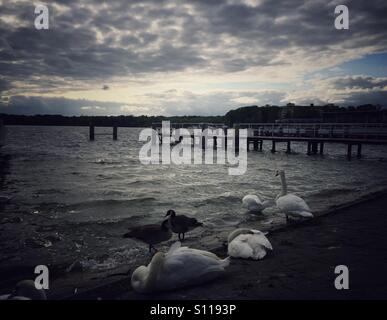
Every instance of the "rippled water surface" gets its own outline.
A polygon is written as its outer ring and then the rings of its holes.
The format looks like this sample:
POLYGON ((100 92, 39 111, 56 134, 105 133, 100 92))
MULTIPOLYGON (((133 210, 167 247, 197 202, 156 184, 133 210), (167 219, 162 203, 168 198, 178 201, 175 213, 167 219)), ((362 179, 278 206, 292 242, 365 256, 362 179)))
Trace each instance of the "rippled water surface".
MULTIPOLYGON (((363 146, 364 159, 345 160, 346 147, 342 145, 325 145, 325 156, 306 156, 306 144, 292 144, 293 154, 288 155, 284 153, 286 146, 278 146, 279 153, 273 154, 269 152, 269 145, 264 145, 264 152, 249 152, 248 157, 248 168, 246 174, 239 176, 229 176, 227 165, 142 165, 137 158, 142 143, 138 142, 139 128, 119 128, 119 141, 113 141, 110 135, 96 136, 96 141, 88 142, 88 127, 8 127, 7 145, 1 149, 1 187, 2 207, 1 240, 5 245, 1 250, 1 264, 13 264, 34 263, 37 258, 57 263, 81 259, 93 267, 106 268, 134 259, 146 251, 146 247, 132 240, 122 239, 121 235, 128 227, 160 221, 168 209, 173 208, 178 213, 191 215, 204 222, 204 228, 196 229, 190 236, 191 240, 210 236, 220 230, 230 229, 245 221, 257 228, 265 228, 270 225, 283 223, 283 215, 274 208, 266 210, 262 216, 250 217, 241 206, 241 198, 248 193, 258 193, 264 198, 274 198, 280 191, 280 180, 274 176, 275 169, 286 169, 289 191, 303 197, 315 212, 323 211, 335 205, 354 200, 364 195, 385 188, 387 180, 387 147, 363 146), (8 221, 19 216, 21 221, 8 221)), ((97 128, 96 133, 111 132, 112 128, 97 128)))

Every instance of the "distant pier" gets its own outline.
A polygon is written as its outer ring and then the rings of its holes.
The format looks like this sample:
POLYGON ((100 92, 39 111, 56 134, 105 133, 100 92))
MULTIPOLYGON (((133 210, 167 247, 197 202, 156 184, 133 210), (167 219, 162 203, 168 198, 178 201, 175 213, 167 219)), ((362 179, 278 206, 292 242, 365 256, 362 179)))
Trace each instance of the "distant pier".
MULTIPOLYGON (((279 145, 285 144, 285 152, 291 154, 291 147, 293 142, 301 142, 306 144, 306 155, 324 155, 324 148, 327 143, 334 144, 342 144, 346 146, 346 156, 349 161, 355 154, 357 158, 362 158, 363 145, 387 145, 387 124, 371 123, 236 123, 234 126, 236 139, 234 146, 237 152, 239 149, 239 129, 247 129, 247 151, 263 151, 263 141, 271 141, 271 152, 275 153, 279 145)), ((199 129, 203 131, 208 128, 211 129, 222 129, 224 133, 225 148, 227 148, 228 128, 225 124, 219 123, 170 123, 170 134, 172 137, 172 130, 184 128, 190 130, 195 129, 199 129)), ((95 133, 95 126, 91 123, 89 126, 89 140, 94 141, 96 135, 111 135, 114 141, 118 139, 118 126, 112 126, 112 133, 95 133)), ((152 128, 157 131, 160 139, 162 135, 161 128, 163 123, 153 123, 152 128)), ((217 149, 219 142, 215 135, 212 143, 214 149, 217 149)), ((203 149, 207 142, 205 137, 202 137, 202 143, 203 149)), ((181 137, 177 141, 173 141, 174 144, 181 142, 181 137)), ((191 138, 195 137, 191 132, 191 138)))
POLYGON ((359 123, 344 124, 317 123, 312 124, 298 123, 239 123, 234 126, 248 130, 247 149, 249 151, 252 144, 254 151, 262 151, 262 145, 264 140, 271 141, 271 152, 275 154, 278 143, 286 143, 286 153, 291 153, 291 142, 304 142, 307 144, 306 153, 308 155, 324 154, 324 145, 327 143, 342 144, 346 145, 346 155, 348 160, 351 160, 353 155, 353 148, 356 148, 356 154, 357 158, 361 158, 362 154, 362 145, 387 145, 387 124, 359 123))
MULTIPOLYGON (((222 129, 224 133, 224 137, 225 149, 227 149, 227 131, 228 127, 222 123, 170 123, 170 128, 171 130, 170 134, 172 137, 172 130, 181 129, 183 128, 188 130, 192 139, 194 139, 193 129, 197 129, 203 131, 207 129, 222 129)), ((161 130, 162 126, 162 122, 152 123, 152 129, 156 130, 161 141, 162 134, 161 130)), ((211 137, 213 141, 212 143, 213 149, 217 149, 219 143, 216 135, 215 137, 211 137)), ((204 149, 209 139, 203 136, 201 142, 203 150, 204 149)), ((235 141, 235 148, 239 150, 239 139, 235 141)), ((181 136, 178 141, 174 142, 174 144, 181 142, 181 136)))

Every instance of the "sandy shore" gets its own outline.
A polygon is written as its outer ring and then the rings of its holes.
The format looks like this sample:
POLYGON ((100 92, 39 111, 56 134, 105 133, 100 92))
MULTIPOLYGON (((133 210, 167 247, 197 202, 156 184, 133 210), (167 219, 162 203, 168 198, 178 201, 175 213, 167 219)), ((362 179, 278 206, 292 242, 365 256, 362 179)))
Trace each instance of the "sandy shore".
MULTIPOLYGON (((273 232, 269 236, 275 251, 260 262, 233 259, 225 277, 199 287, 192 287, 170 292, 147 295, 137 294, 131 289, 130 280, 127 276, 72 296, 73 299, 237 299, 387 299, 387 247, 387 194, 374 199, 366 201, 331 213, 300 224, 296 223, 273 232), (334 286, 334 267, 343 264, 349 267, 349 290, 336 290, 334 286)), ((214 251, 221 256, 226 256, 226 247, 214 251)))

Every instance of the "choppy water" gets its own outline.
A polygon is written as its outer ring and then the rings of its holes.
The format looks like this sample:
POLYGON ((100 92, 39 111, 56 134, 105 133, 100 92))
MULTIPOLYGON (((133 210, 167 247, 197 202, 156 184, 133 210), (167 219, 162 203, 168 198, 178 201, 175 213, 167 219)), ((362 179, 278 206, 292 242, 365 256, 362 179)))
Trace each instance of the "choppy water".
MULTIPOLYGON (((325 157, 305 155, 305 144, 292 145, 295 154, 288 155, 281 151, 274 154, 269 153, 269 145, 264 145, 264 153, 250 152, 248 156, 248 168, 246 174, 241 176, 228 176, 227 165, 163 165, 143 166, 138 159, 138 153, 142 143, 138 141, 139 128, 119 128, 119 141, 112 141, 111 136, 96 136, 96 141, 88 142, 88 127, 8 127, 7 145, 1 149, 1 234, 0 265, 14 265, 33 264, 40 261, 54 263, 65 263, 79 259, 92 268, 108 268, 134 260, 146 252, 146 246, 121 237, 128 227, 160 221, 168 209, 173 208, 178 213, 191 215, 204 222, 206 227, 197 229, 187 236, 192 240, 210 236, 220 230, 230 229, 243 222, 257 228, 266 228, 270 225, 283 223, 283 216, 274 209, 269 209, 260 217, 250 217, 241 206, 241 198, 248 193, 257 193, 267 198, 274 198, 280 191, 280 180, 273 174, 279 167, 286 170, 289 191, 303 197, 314 211, 321 211, 336 205, 354 200, 364 195, 385 188, 387 180, 387 147, 363 146, 364 159, 349 162, 345 160, 345 145, 325 145, 325 157), (13 217, 20 217, 23 221, 8 223, 13 217), (40 240, 32 243, 29 239, 40 240)), ((97 128, 96 132, 111 132, 111 128, 97 128)))

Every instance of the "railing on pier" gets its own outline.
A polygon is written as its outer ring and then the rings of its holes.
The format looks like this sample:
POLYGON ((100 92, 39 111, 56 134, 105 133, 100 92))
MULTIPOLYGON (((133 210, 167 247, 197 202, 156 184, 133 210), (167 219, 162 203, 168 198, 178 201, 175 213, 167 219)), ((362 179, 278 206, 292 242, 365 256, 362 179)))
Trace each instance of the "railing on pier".
POLYGON ((248 129, 248 136, 253 137, 257 136, 290 137, 340 138, 357 139, 387 139, 387 124, 383 123, 315 123, 311 124, 299 123, 236 123, 233 127, 244 128, 248 129))
MULTIPOLYGON (((227 128, 226 124, 220 123, 170 123, 170 128, 173 129, 185 128, 190 129, 197 129, 216 128, 227 128)), ((152 128, 157 130, 162 128, 162 123, 160 122, 154 122, 156 123, 152 123, 152 128)))

